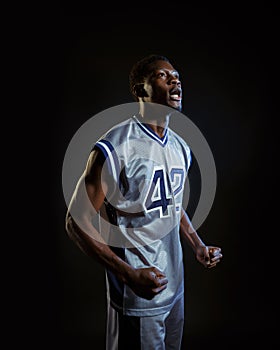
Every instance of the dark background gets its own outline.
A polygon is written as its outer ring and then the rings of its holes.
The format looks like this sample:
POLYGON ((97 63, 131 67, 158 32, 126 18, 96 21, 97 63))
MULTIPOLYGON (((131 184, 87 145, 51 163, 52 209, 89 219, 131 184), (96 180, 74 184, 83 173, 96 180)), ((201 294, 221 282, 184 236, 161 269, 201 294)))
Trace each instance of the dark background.
MULTIPOLYGON (((128 88, 128 74, 134 62, 148 54, 155 53, 166 55, 180 72, 184 91, 183 111, 200 129, 212 150, 217 170, 217 188, 215 200, 208 217, 198 231, 206 243, 222 246, 224 259, 214 270, 205 270, 197 263, 188 247, 184 246, 186 267, 185 326, 183 348, 195 350, 229 349, 275 344, 275 326, 271 319, 274 307, 274 281, 270 276, 277 276, 267 266, 274 263, 270 259, 274 254, 271 239, 272 209, 271 196, 273 147, 272 128, 273 121, 271 71, 274 45, 274 12, 266 8, 199 8, 182 10, 179 6, 161 5, 152 9, 141 9, 140 4, 130 4, 130 10, 112 9, 101 12, 89 10, 88 15, 75 13, 75 8, 53 16, 46 26, 47 91, 51 97, 47 107, 48 112, 47 127, 51 136, 48 152, 50 189, 48 193, 49 205, 45 230, 49 233, 43 243, 47 258, 39 260, 43 279, 43 287, 37 304, 40 317, 40 349, 54 344, 69 349, 104 349, 106 302, 103 268, 86 256, 69 240, 64 229, 66 206, 62 192, 61 171, 65 152, 71 139, 80 126, 95 114, 116 105, 133 101, 128 88)), ((194 184, 196 180, 193 172, 190 176, 194 184)))

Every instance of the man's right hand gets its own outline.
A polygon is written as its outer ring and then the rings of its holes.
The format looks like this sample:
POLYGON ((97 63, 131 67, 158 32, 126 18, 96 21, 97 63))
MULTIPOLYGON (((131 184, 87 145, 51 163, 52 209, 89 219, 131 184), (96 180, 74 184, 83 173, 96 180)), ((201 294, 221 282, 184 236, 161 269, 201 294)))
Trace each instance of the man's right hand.
POLYGON ((155 267, 149 267, 145 268, 141 268, 135 269, 127 285, 132 289, 134 293, 140 297, 150 300, 155 296, 167 288, 168 281, 165 274, 163 274, 160 270, 155 267))

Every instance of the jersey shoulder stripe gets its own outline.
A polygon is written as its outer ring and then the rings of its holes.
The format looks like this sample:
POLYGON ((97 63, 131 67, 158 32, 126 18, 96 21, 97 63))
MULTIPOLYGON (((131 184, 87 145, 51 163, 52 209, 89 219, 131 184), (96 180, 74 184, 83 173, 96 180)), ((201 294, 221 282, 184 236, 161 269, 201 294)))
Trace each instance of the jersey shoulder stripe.
POLYGON ((111 143, 107 140, 99 140, 94 146, 101 150, 108 164, 109 173, 113 176, 114 180, 117 182, 119 177, 120 169, 118 158, 111 143))

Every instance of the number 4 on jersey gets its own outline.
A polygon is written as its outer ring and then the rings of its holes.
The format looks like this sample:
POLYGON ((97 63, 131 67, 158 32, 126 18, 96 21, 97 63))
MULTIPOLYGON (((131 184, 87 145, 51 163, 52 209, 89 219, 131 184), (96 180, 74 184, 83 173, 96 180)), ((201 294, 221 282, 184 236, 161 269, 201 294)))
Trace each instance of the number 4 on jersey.
MULTIPOLYGON (((145 202, 145 207, 148 212, 156 210, 159 210, 160 217, 166 217, 170 216, 170 207, 174 204, 173 199, 171 195, 171 187, 169 182, 167 181, 165 172, 160 168, 154 170, 153 178, 145 202)), ((172 185, 173 195, 176 196, 182 191, 183 185, 184 174, 184 170, 179 168, 172 168, 170 174, 172 185)))

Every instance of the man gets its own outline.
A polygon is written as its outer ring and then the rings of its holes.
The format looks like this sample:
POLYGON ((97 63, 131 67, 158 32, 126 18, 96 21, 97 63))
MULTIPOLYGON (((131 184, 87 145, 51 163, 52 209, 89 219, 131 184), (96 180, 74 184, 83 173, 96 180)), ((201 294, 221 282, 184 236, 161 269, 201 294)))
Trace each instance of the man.
POLYGON ((205 245, 192 225, 182 205, 184 185, 191 161, 191 153, 187 143, 167 126, 170 117, 182 110, 182 88, 178 73, 166 57, 158 55, 149 55, 135 64, 130 73, 130 89, 139 106, 139 112, 127 120, 113 127, 98 140, 90 153, 86 168, 77 185, 66 216, 66 230, 70 237, 84 252, 98 261, 105 267, 108 292, 108 303, 106 345, 107 350, 136 349, 155 350, 180 349, 183 331, 184 317, 184 278, 181 239, 186 239, 194 251, 197 260, 207 268, 213 268, 223 258, 219 247, 205 245))

